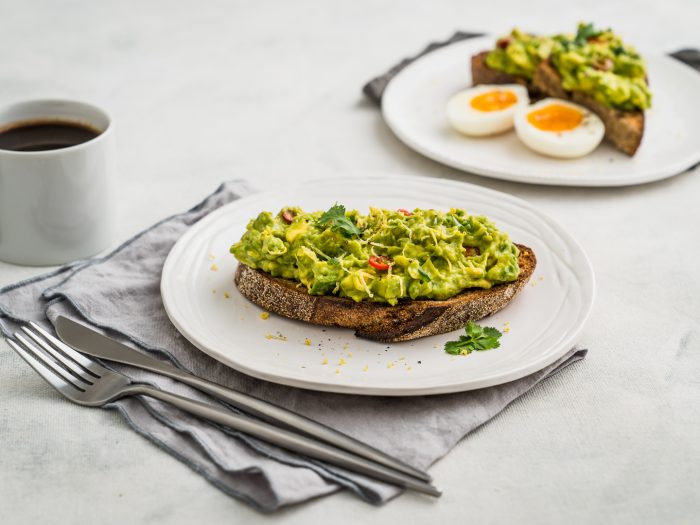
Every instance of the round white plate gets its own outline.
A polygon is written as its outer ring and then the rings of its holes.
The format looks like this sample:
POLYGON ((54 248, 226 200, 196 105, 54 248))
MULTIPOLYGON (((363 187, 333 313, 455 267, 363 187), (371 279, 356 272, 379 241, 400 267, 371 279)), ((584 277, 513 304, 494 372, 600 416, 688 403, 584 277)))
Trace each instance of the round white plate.
POLYGON ((483 37, 454 44, 428 54, 411 64, 392 80, 383 95, 382 110, 385 121, 399 139, 416 151, 436 161, 458 169, 490 177, 529 183, 580 186, 620 186, 644 183, 679 174, 700 161, 700 106, 697 102, 697 95, 700 91, 700 74, 675 59, 656 53, 645 53, 653 96, 653 107, 646 112, 645 134, 635 157, 629 157, 604 142, 593 153, 579 159, 565 160, 545 157, 530 150, 521 143, 513 131, 494 137, 472 138, 461 135, 450 127, 445 116, 445 105, 451 95, 471 85, 470 59, 472 55, 493 47, 495 37, 483 37))
POLYGON ((578 243, 551 219, 523 201, 505 194, 464 183, 411 177, 389 178, 319 179, 274 193, 259 193, 228 204, 195 224, 174 246, 167 259, 162 273, 161 290, 164 305, 174 325, 189 341, 214 358, 246 374, 277 383, 323 391, 375 395, 425 395, 477 389, 518 379, 550 364, 572 347, 590 312, 594 297, 594 277, 591 265, 578 243), (504 310, 480 322, 504 331, 501 348, 454 357, 443 351, 444 342, 456 339, 462 331, 395 344, 384 344, 354 337, 352 330, 321 327, 276 316, 261 318, 262 309, 242 297, 232 282, 237 263, 228 248, 243 235, 247 222, 263 210, 277 210, 286 205, 299 205, 308 210, 327 209, 336 202, 366 212, 370 205, 391 208, 466 208, 470 213, 484 214, 509 233, 514 241, 530 246, 535 252, 539 263, 529 285, 504 310))

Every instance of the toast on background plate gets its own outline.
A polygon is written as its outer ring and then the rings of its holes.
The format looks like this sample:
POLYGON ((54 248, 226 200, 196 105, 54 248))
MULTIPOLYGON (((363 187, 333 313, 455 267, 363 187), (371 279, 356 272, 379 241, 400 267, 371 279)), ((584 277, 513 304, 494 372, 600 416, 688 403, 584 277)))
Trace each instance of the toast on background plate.
POLYGON ((537 36, 527 34, 515 29, 509 35, 498 40, 494 49, 474 55, 471 60, 473 84, 494 84, 519 83, 527 87, 533 100, 545 97, 561 98, 583 106, 600 117, 606 127, 605 138, 619 150, 631 156, 638 150, 644 131, 644 110, 651 106, 651 93, 648 86, 645 63, 638 53, 610 30, 597 30, 590 24, 580 24, 575 35, 537 36))

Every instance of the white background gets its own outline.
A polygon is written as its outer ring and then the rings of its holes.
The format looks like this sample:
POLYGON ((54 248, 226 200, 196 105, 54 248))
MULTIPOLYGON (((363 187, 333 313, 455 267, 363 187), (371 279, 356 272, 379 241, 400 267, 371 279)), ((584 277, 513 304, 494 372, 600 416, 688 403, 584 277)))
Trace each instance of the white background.
MULTIPOLYGON (((378 509, 342 493, 265 516, 216 490, 198 475, 129 429, 116 413, 77 407, 60 398, 2 342, 0 351, 0 506, 3 523, 72 523, 97 518, 100 523, 398 523, 402 522, 483 523, 688 523, 700 512, 698 500, 700 443, 700 175, 696 172, 640 187, 617 189, 581 189, 529 186, 466 175, 418 156, 399 142, 382 122, 379 112, 359 96, 363 82, 432 40, 447 37, 456 29, 506 32, 514 25, 536 32, 564 31, 584 19, 613 27, 631 42, 665 51, 700 46, 700 5, 696 1, 565 3, 558 1, 343 2, 116 2, 24 1, 0 0, 0 103, 38 97, 71 97, 105 106, 116 120, 121 177, 118 194, 121 216, 116 243, 165 216, 188 208, 229 178, 244 177, 262 189, 278 189, 306 178, 364 173, 411 174, 466 180, 525 198, 562 222, 584 245, 598 274, 599 292, 596 308, 580 343, 591 350, 587 359, 533 390, 464 441, 430 471, 446 493, 439 501, 408 493, 378 509)), ((0 264, 0 286, 44 271, 0 264)))

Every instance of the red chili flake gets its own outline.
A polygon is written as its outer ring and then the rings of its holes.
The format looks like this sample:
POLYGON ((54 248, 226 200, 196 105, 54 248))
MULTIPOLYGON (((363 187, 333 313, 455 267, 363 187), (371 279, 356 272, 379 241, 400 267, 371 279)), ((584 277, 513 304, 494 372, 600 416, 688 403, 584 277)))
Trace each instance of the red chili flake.
POLYGON ((413 213, 405 209, 401 208, 397 210, 397 211, 405 216, 409 216, 413 215, 413 213))
POLYGON ((291 210, 286 209, 288 210, 284 210, 282 214, 282 218, 287 224, 291 224, 295 216, 295 213, 291 210))
POLYGON ((386 256, 379 256, 371 255, 368 261, 369 265, 380 271, 384 271, 389 269, 391 265, 392 259, 386 256))
POLYGON ((496 43, 496 46, 501 49, 506 49, 511 42, 511 38, 509 37, 504 37, 499 39, 498 39, 496 43))

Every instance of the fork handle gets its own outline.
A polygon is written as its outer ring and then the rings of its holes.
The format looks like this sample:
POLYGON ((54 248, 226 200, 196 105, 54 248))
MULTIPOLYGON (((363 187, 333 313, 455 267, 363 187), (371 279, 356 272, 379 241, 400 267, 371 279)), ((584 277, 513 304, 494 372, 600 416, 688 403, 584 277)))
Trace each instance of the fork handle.
MULTIPOLYGON (((285 427, 286 429, 301 433, 370 460, 427 482, 432 480, 431 476, 420 470, 350 436, 302 415, 246 394, 226 388, 220 385, 181 371, 169 365, 153 360, 149 356, 144 356, 149 369, 178 380, 228 403, 250 414, 263 419, 270 423, 285 427)), ((144 367, 144 362, 139 364, 144 367)))
POLYGON ((129 388, 127 393, 131 395, 138 394, 145 395, 168 403, 194 415, 231 428, 288 450, 330 463, 367 476, 436 497, 442 493, 432 485, 327 444, 273 425, 230 412, 222 408, 200 402, 146 385, 137 384, 129 388))

